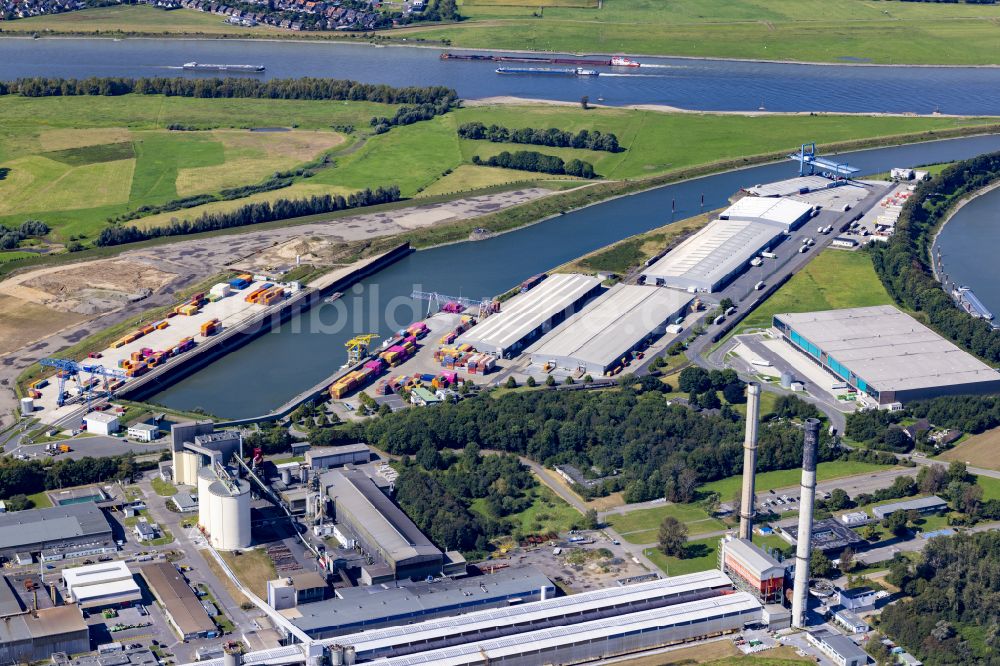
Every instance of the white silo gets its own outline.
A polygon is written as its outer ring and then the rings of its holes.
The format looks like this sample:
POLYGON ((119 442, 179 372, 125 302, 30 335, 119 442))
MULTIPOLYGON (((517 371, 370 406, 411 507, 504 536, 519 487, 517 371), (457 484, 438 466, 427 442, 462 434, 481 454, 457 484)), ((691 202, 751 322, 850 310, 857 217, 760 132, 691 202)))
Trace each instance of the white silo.
POLYGON ((235 478, 219 480, 210 485, 209 491, 211 498, 213 530, 210 539, 211 545, 220 550, 235 550, 249 547, 251 543, 250 514, 250 486, 247 481, 235 478))
POLYGON ((35 410, 34 402, 33 398, 29 397, 21 398, 20 403, 21 412, 23 416, 29 416, 33 414, 35 410))
POLYGON ((210 485, 218 479, 211 467, 206 466, 200 469, 197 474, 197 487, 199 514, 197 523, 207 531, 211 532, 210 506, 211 502, 209 491, 210 485))

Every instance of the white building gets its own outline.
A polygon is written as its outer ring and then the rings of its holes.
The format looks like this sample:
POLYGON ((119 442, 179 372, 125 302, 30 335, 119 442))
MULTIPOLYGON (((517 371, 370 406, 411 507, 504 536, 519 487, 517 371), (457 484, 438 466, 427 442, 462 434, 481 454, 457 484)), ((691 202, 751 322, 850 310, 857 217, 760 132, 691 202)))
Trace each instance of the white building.
POLYGON ((86 415, 84 419, 89 433, 100 435, 111 435, 119 430, 119 422, 117 417, 109 413, 95 411, 86 415))
POLYGON ((69 599, 83 608, 94 608, 142 600, 142 593, 131 572, 124 561, 120 560, 64 569, 61 575, 66 587, 69 599))
POLYGON ((849 527, 862 526, 872 522, 872 520, 868 514, 863 511, 845 513, 840 516, 840 520, 844 525, 849 527))
POLYGON ((868 664, 868 654, 848 637, 825 630, 820 630, 805 634, 807 639, 817 647, 838 666, 864 666, 868 664))
POLYGON ((159 430, 156 426, 145 423, 138 423, 128 427, 127 432, 128 437, 141 442, 150 442, 158 438, 159 434, 159 430))

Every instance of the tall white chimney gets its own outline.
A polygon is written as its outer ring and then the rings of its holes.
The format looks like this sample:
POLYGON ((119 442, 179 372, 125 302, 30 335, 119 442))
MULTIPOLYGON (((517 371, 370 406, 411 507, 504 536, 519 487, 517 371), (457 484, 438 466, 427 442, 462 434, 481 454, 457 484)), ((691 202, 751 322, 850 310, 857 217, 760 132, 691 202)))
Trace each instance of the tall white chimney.
POLYGON ((756 383, 750 383, 747 388, 747 405, 746 428, 744 447, 743 476, 742 494, 740 508, 740 523, 738 536, 742 539, 752 539, 753 522, 755 517, 755 477, 757 457, 760 385, 756 383))
POLYGON ((808 604, 810 562, 816 482, 816 460, 820 421, 814 418, 807 420, 805 424, 802 475, 800 497, 800 507, 792 605, 792 625, 797 628, 805 628, 806 624, 808 604))

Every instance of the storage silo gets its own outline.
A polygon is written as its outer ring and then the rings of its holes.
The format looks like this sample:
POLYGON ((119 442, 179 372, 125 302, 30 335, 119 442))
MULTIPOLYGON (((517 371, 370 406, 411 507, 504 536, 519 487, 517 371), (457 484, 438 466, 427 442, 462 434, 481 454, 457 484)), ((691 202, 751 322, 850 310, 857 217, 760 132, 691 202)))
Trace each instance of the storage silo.
POLYGON ((213 530, 210 539, 212 546, 220 550, 235 550, 249 547, 251 543, 250 512, 250 486, 247 481, 236 478, 225 480, 218 480, 211 484, 209 491, 211 497, 213 530))
POLYGON ((20 399, 20 406, 21 412, 23 416, 31 416, 35 410, 33 398, 29 397, 25 397, 20 399))
POLYGON ((211 467, 206 466, 200 469, 197 474, 197 489, 199 513, 198 518, 198 524, 207 531, 211 533, 211 527, 210 510, 211 501, 209 490, 210 485, 218 479, 211 467))

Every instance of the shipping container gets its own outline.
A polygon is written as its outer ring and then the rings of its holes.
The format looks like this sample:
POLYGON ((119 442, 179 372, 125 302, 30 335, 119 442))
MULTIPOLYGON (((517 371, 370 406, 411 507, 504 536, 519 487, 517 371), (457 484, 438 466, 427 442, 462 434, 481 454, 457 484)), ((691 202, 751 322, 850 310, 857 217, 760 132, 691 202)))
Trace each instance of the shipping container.
POLYGON ((156 329, 158 330, 162 330, 168 327, 169 326, 169 322, 165 321, 161 321, 156 324, 156 329))

